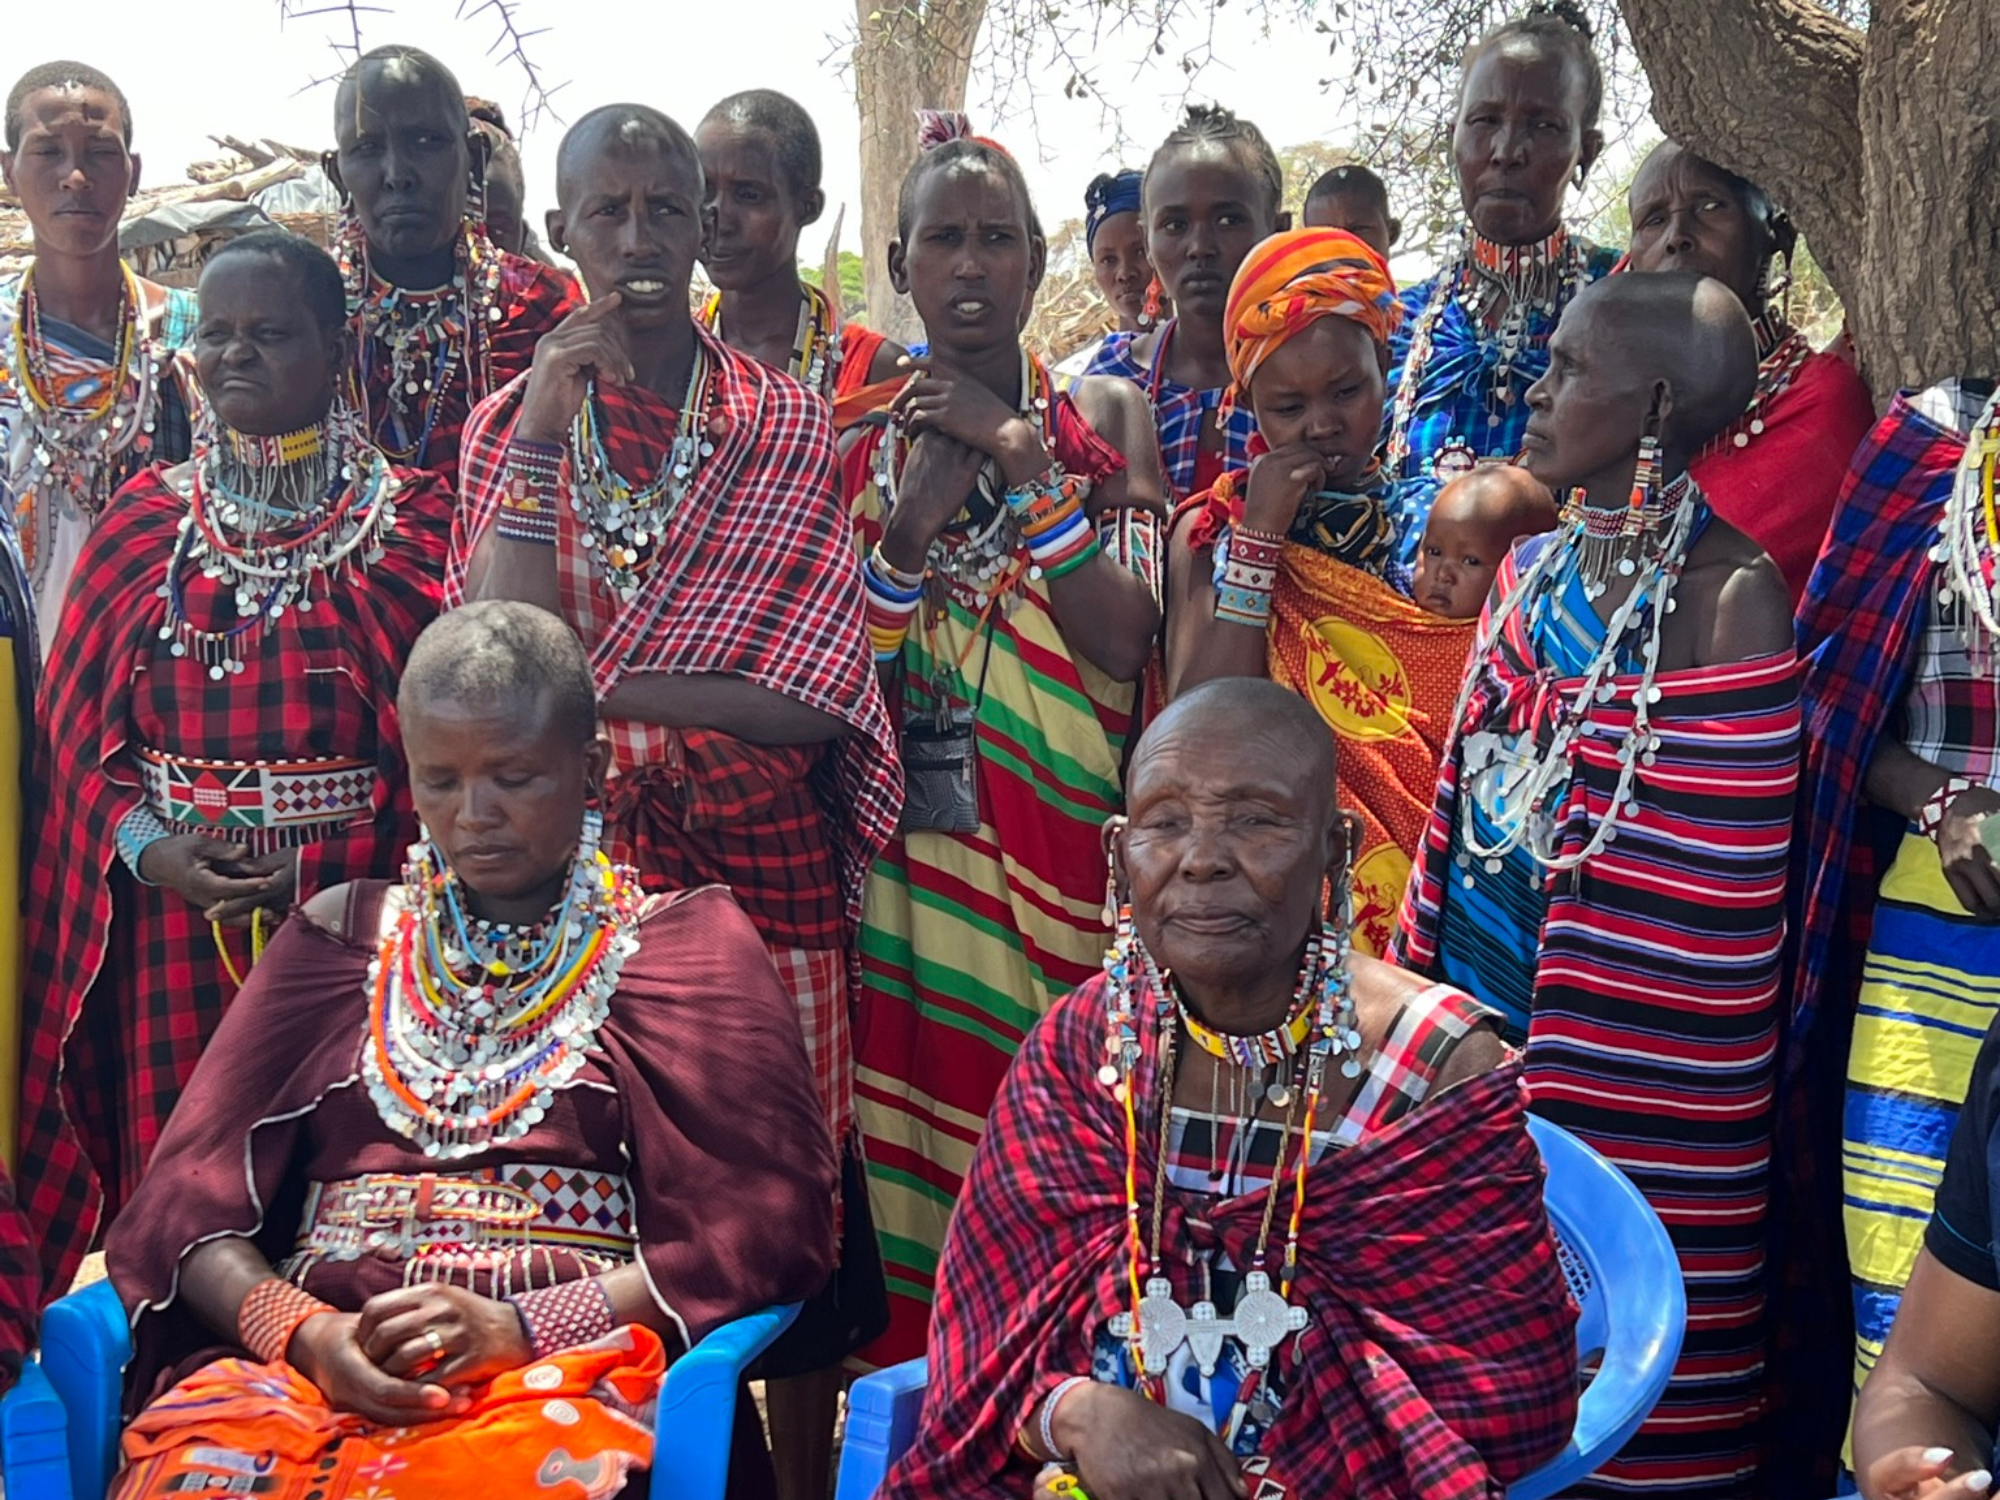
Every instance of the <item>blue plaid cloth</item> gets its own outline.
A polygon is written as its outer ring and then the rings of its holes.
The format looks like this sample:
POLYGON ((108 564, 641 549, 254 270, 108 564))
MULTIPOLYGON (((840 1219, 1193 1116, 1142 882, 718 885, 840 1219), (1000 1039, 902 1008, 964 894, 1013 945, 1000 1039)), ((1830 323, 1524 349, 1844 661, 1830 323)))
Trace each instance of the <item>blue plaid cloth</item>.
MULTIPOLYGON (((1430 355, 1419 375, 1419 396, 1409 427, 1409 455, 1396 496, 1405 509, 1396 517, 1404 562, 1412 565, 1439 484, 1431 470, 1438 451, 1449 443, 1463 444, 1478 458, 1512 459, 1518 455, 1529 414, 1524 395, 1548 368, 1547 345, 1561 314, 1534 313, 1528 321, 1526 346, 1513 356, 1505 387, 1512 401, 1494 401, 1495 371, 1501 352, 1497 341, 1475 325, 1454 297, 1439 317, 1432 336, 1430 355)), ((1406 315, 1391 339, 1390 408, 1402 380, 1413 333, 1435 296, 1451 297, 1459 270, 1455 263, 1401 293, 1406 315)), ((1585 285, 1606 274, 1620 257, 1617 250, 1591 246, 1585 264, 1585 285)), ((1384 409, 1384 438, 1389 435, 1393 411, 1384 409)))
MULTIPOLYGON (((1194 494, 1202 423, 1206 414, 1219 409, 1225 389, 1195 390, 1169 380, 1160 365, 1175 325, 1171 320, 1162 330, 1153 361, 1145 364, 1135 357, 1134 344, 1140 334, 1121 331, 1108 334, 1084 373, 1091 375, 1111 375, 1128 379, 1141 386, 1154 410, 1165 471, 1177 502, 1194 494)), ((1254 416, 1246 403, 1237 405, 1221 422, 1223 445, 1221 474, 1248 469, 1251 459, 1249 445, 1257 430, 1254 416)))

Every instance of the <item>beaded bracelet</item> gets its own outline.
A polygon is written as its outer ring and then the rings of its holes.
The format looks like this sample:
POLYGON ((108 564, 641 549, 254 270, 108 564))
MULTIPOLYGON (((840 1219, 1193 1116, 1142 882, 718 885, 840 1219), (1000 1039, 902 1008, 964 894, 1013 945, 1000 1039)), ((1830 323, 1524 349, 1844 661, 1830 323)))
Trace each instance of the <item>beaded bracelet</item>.
POLYGON ((134 877, 143 884, 151 886, 158 884, 146 879, 141 871, 141 863, 145 849, 155 842, 171 836, 171 832, 149 806, 142 803, 136 806, 121 819, 115 831, 115 843, 120 857, 134 877))
POLYGON ((1218 546, 1214 616, 1218 621, 1263 630, 1269 622, 1283 539, 1240 527, 1234 529, 1218 546))
POLYGON ((879 665, 899 660, 906 640, 909 626, 923 595, 924 580, 922 575, 912 575, 897 569, 883 557, 878 543, 864 562, 862 570, 865 588, 865 616, 874 658, 879 665))
POLYGON ((1937 843, 1942 825, 1953 803, 1964 793, 1982 785, 1978 781, 1962 776, 1954 775, 1948 777, 1926 802, 1920 811, 1917 821, 1917 832, 1937 843))
POLYGON ((511 438, 505 448, 502 497, 494 531, 505 540, 550 547, 557 545, 559 526, 559 482, 564 449, 560 446, 511 438))
POLYGON ((545 1358, 557 1352, 589 1344, 610 1334, 616 1326, 615 1309, 599 1278, 589 1277, 516 1294, 504 1299, 516 1312, 536 1358, 545 1358))
POLYGON ((303 1322, 321 1314, 338 1312, 336 1308, 282 1278, 274 1276, 258 1282, 245 1297, 239 1309, 237 1323, 240 1342, 259 1363, 272 1364, 284 1361, 293 1334, 303 1322))
POLYGON ((1089 1384, 1092 1377, 1080 1376, 1071 1376, 1060 1382, 1044 1400, 1041 1408, 1039 1430, 1045 1453, 1052 1458, 1060 1461, 1069 1457, 1058 1447, 1053 1432, 1053 1424, 1056 1411, 1062 1399, 1078 1386, 1089 1384))
POLYGON ((1057 579, 1086 564, 1099 550, 1097 538, 1082 505, 1090 489, 1085 478, 1066 474, 1059 464, 1053 464, 1041 477, 1007 491, 1006 501, 1029 552, 1032 565, 1041 578, 1057 579))

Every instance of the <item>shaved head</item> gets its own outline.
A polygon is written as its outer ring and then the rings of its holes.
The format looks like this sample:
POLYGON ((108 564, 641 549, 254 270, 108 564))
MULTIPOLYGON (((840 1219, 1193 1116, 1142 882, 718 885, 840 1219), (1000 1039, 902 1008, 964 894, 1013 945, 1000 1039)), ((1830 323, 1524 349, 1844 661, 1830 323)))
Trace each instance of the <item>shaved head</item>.
POLYGON ((1672 391, 1671 445, 1691 455, 1742 414, 1755 390, 1758 363, 1755 335, 1741 301, 1723 281, 1691 272, 1675 271, 1641 275, 1627 274, 1603 278, 1580 293, 1571 307, 1578 318, 1588 318, 1588 335, 1600 364, 1618 362, 1646 386, 1665 381, 1672 391))
POLYGON ((574 199, 578 177, 585 164, 606 152, 640 153, 651 152, 686 161, 695 175, 698 198, 703 174, 694 139, 670 117, 648 106, 625 103, 599 107, 579 119, 563 138, 557 155, 557 192, 559 204, 568 207, 574 199))
POLYGON ((365 79, 411 86, 427 86, 436 90, 439 98, 446 100, 455 124, 461 131, 470 129, 470 118, 459 83, 449 69, 436 58, 421 50, 404 46, 385 46, 364 54, 355 61, 341 78, 336 94, 336 120, 354 113, 356 93, 365 79))
POLYGON ((1485 464, 1451 480, 1439 491, 1431 512, 1431 521, 1442 519, 1474 525, 1501 536, 1500 548, 1518 537, 1554 529, 1559 517, 1548 489, 1524 469, 1510 464, 1485 464))
POLYGON ((1264 678, 1226 677, 1207 681, 1178 696, 1147 728, 1133 753, 1129 775, 1135 777, 1150 754, 1165 744, 1178 741, 1243 743, 1254 738, 1265 738, 1280 750, 1284 762, 1305 784, 1324 787, 1330 804, 1335 780, 1335 750, 1332 732, 1317 710, 1299 695, 1264 678))

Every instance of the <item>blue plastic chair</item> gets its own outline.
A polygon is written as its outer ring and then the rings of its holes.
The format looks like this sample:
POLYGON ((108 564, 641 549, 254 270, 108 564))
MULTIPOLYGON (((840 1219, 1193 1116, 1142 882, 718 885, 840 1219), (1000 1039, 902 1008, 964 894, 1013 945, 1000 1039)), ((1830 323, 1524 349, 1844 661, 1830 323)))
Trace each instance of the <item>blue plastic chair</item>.
MULTIPOLYGON (((800 1309, 794 1304, 764 1310, 718 1328, 671 1365, 658 1399, 655 1429, 654 1493, 696 1500, 724 1500, 738 1387, 746 1368, 792 1324, 800 1309)), ((41 1364, 68 1414, 69 1487, 49 1494, 49 1500, 101 1500, 117 1469, 122 1372, 131 1355, 129 1325, 111 1284, 101 1281, 56 1302, 43 1313, 41 1364)), ((18 1492, 42 1500, 43 1491, 18 1492)), ((9 1452, 9 1496, 14 1496, 9 1452)))
POLYGON ((65 1413, 61 1402, 41 1365, 32 1359, 23 1365, 18 1383, 0 1400, 0 1479, 8 1495, 27 1500, 73 1500, 65 1413))
MULTIPOLYGON (((1509 1500, 1546 1500, 1587 1476, 1621 1449, 1658 1403, 1680 1350, 1686 1319, 1685 1289, 1677 1257, 1660 1219, 1621 1171, 1567 1131, 1532 1116, 1528 1123, 1548 1169, 1545 1199, 1565 1275, 1581 1312, 1577 1332, 1580 1360, 1597 1368, 1580 1401, 1572 1438, 1555 1458, 1508 1489, 1509 1500)), ((880 1489, 890 1466, 912 1443, 927 1381, 926 1361, 919 1359, 863 1377, 851 1390, 836 1500, 870 1500, 880 1489)))

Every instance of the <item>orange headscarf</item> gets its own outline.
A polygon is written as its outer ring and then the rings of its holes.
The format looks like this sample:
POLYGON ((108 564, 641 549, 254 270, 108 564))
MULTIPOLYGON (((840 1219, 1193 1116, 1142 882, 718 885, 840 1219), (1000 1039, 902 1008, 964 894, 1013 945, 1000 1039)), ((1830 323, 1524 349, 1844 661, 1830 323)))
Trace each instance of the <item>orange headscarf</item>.
POLYGON ((1225 349, 1238 400, 1245 396, 1254 373, 1273 352, 1322 317, 1342 317, 1360 323, 1380 345, 1386 345, 1403 312, 1386 263, 1372 248, 1344 230, 1308 228, 1281 232, 1260 243, 1245 259, 1233 280, 1224 315, 1225 349))

